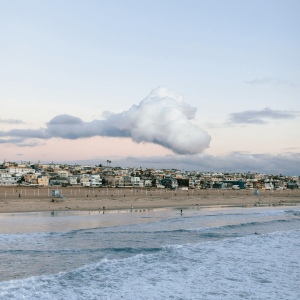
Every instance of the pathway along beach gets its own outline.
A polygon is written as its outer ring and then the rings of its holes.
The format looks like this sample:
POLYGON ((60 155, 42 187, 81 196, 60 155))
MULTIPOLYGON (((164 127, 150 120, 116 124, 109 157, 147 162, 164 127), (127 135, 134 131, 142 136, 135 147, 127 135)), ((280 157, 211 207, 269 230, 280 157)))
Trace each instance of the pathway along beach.
POLYGON ((106 210, 113 210, 130 209, 131 204, 134 209, 158 208, 169 207, 224 205, 242 206, 247 205, 281 205, 289 203, 300 203, 300 190, 286 190, 282 191, 276 190, 260 190, 261 195, 254 195, 254 190, 225 190, 209 189, 199 190, 177 191, 168 189, 144 188, 94 188, 72 187, 58 188, 67 198, 54 198, 52 195, 52 190, 58 187, 23 187, 0 186, 0 213, 19 212, 54 211, 77 210, 102 210, 104 206, 106 210))

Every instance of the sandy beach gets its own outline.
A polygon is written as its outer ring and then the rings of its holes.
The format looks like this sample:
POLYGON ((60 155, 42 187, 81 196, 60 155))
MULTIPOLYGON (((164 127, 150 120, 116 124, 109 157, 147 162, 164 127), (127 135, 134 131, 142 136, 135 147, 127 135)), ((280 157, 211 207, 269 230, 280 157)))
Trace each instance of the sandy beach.
POLYGON ((69 210, 103 210, 103 206, 107 210, 130 209, 131 205, 135 209, 140 209, 170 207, 221 205, 277 205, 289 203, 300 203, 300 190, 294 190, 275 191, 265 190, 260 191, 261 195, 254 195, 254 190, 195 190, 181 191, 161 190, 153 188, 149 189, 132 189, 80 188, 58 188, 67 198, 54 198, 52 195, 53 188, 49 188, 49 197, 48 194, 48 187, 43 188, 23 187, 5 187, 3 185, 0 189, 0 213, 15 212, 54 211, 69 210))

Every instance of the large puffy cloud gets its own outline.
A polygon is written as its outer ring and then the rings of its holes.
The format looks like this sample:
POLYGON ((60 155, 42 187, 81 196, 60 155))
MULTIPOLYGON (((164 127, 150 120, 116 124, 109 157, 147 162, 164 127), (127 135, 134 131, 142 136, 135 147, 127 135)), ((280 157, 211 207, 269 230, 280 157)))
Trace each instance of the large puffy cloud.
POLYGON ((177 154, 197 154, 202 152, 209 146, 211 138, 205 131, 196 125, 190 122, 195 116, 197 108, 192 107, 185 102, 182 94, 170 90, 164 87, 155 88, 139 105, 133 105, 129 110, 116 114, 106 114, 106 120, 95 120, 91 122, 84 122, 79 118, 68 115, 60 115, 55 117, 47 123, 47 127, 36 130, 27 129, 16 129, 6 132, 0 132, 0 136, 11 136, 23 138, 33 138, 48 139, 54 137, 69 139, 85 138, 95 136, 120 137, 127 137, 138 143, 143 142, 158 144, 166 148, 170 149, 177 154))

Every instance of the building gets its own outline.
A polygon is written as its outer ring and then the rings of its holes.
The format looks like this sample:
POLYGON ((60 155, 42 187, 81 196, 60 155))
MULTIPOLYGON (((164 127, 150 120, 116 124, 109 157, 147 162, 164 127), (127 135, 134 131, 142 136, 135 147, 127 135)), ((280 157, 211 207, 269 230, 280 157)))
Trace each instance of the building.
POLYGON ((76 185, 79 183, 77 181, 77 177, 75 176, 70 176, 66 177, 66 178, 70 185, 76 185))
POLYGON ((245 184, 244 181, 240 180, 235 181, 233 180, 222 180, 218 182, 226 184, 227 189, 228 188, 232 188, 234 186, 239 186, 240 189, 244 189, 245 188, 245 184))
POLYGON ((101 175, 91 175, 90 178, 90 184, 91 182, 90 186, 95 187, 100 187, 102 184, 102 180, 100 176, 101 175))
POLYGON ((37 184, 37 179, 38 175, 33 173, 28 173, 24 175, 24 181, 30 184, 37 184))
POLYGON ((176 179, 171 177, 163 179, 161 181, 161 186, 162 184, 165 188, 176 189, 178 188, 178 184, 176 179))
POLYGON ((49 178, 50 177, 41 175, 37 177, 37 184, 43 186, 48 186, 49 184, 49 178))

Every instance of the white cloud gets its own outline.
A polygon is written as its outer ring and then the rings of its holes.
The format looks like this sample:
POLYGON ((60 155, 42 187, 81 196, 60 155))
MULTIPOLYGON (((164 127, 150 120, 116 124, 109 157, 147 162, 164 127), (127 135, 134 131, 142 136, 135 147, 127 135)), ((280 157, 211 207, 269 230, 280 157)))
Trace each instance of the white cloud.
POLYGON ((197 108, 192 107, 185 102, 182 94, 176 92, 163 87, 155 89, 143 100, 137 105, 133 105, 129 110, 116 114, 106 114, 106 120, 95 120, 91 122, 83 122, 80 118, 67 115, 60 115, 55 117, 47 123, 47 127, 36 130, 28 129, 14 129, 7 132, 0 132, 0 136, 8 136, 26 138, 31 138, 48 139, 54 137, 58 137, 66 139, 88 138, 94 136, 127 137, 138 143, 144 142, 158 144, 166 148, 170 149, 177 154, 197 154, 202 152, 209 147, 211 139, 207 132, 191 122, 195 116, 197 108))

